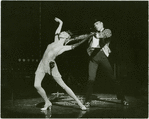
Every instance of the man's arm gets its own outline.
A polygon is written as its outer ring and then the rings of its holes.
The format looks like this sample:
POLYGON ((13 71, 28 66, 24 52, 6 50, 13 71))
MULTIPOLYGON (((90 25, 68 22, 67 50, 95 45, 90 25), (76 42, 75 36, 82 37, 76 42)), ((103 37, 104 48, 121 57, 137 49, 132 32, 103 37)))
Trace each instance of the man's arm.
POLYGON ((55 32, 55 37, 54 42, 58 41, 58 35, 61 31, 63 23, 63 21, 56 17, 55 20, 55 21, 59 23, 59 25, 55 32))

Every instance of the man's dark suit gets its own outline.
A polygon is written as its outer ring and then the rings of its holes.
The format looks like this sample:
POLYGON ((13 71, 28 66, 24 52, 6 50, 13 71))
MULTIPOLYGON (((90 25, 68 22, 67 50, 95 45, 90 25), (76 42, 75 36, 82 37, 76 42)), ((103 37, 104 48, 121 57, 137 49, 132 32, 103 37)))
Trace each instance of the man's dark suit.
MULTIPOLYGON (((89 45, 88 49, 87 50, 88 53, 90 58, 89 65, 89 70, 88 75, 89 73, 87 88, 86 98, 86 102, 90 102, 91 100, 91 96, 93 92, 93 86, 96 76, 97 70, 99 67, 101 71, 102 70, 106 73, 107 77, 107 78, 112 79, 115 84, 115 90, 117 94, 117 98, 121 100, 125 100, 125 98, 123 94, 122 89, 120 86, 120 83, 118 79, 117 81, 115 76, 114 76, 112 68, 104 51, 103 48, 106 44, 110 43, 110 38, 102 38, 99 43, 100 47, 101 48, 93 48, 89 47, 92 45, 89 45)), ((89 44, 90 44, 92 43, 93 37, 90 39, 89 40, 89 44)))

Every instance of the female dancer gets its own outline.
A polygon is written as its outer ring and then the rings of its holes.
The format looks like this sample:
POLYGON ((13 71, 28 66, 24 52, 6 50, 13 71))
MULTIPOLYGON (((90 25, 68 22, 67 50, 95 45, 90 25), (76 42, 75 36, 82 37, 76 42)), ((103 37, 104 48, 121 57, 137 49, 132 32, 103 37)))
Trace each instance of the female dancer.
MULTIPOLYGON (((52 104, 49 100, 44 89, 41 87, 41 83, 46 73, 49 73, 47 74, 51 75, 49 64, 54 62, 54 67, 52 69, 52 74, 55 81, 71 96, 78 104, 82 110, 86 110, 86 108, 80 101, 76 96, 72 90, 65 84, 61 77, 61 75, 58 70, 55 60, 56 57, 66 51, 72 50, 73 49, 79 45, 64 45, 65 43, 69 41, 71 37, 68 32, 65 31, 61 32, 62 27, 63 23, 59 18, 55 18, 55 21, 59 23, 59 25, 55 33, 55 38, 54 42, 48 45, 46 50, 41 60, 35 73, 35 79, 34 86, 37 90, 37 91, 41 96, 44 99, 45 103, 44 108, 41 108, 41 110, 46 110, 51 108, 52 104)), ((88 37, 86 34, 85 37, 87 36, 88 37)), ((81 36, 80 38, 82 38, 81 36)))

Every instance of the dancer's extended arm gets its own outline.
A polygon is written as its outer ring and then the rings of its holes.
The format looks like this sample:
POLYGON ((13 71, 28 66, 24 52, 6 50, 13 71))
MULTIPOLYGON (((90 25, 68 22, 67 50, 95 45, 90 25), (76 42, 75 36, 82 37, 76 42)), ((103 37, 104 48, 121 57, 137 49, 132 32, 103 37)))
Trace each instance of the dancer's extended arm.
POLYGON ((72 49, 76 48, 77 47, 86 41, 91 37, 94 35, 95 35, 95 33, 92 33, 83 35, 77 37, 77 39, 80 38, 85 38, 83 40, 77 43, 72 45, 72 49))
POLYGON ((91 37, 95 34, 93 33, 89 34, 84 35, 84 39, 80 42, 72 45, 68 45, 64 46, 63 47, 58 54, 59 55, 66 51, 73 50, 74 49, 83 43, 87 40, 89 40, 87 39, 91 37))
POLYGON ((92 32, 89 34, 85 34, 77 36, 68 40, 65 44, 66 45, 71 42, 76 41, 80 41, 85 39, 89 37, 88 36, 91 34, 95 34, 92 32))
POLYGON ((59 25, 55 32, 55 38, 54 42, 58 41, 58 35, 61 31, 63 23, 63 21, 56 17, 55 20, 55 21, 59 23, 59 25))

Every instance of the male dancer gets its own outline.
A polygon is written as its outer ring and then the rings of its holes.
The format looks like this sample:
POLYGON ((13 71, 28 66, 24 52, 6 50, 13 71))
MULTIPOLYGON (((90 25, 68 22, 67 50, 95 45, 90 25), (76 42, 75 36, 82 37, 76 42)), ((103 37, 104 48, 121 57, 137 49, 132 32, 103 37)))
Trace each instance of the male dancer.
POLYGON ((108 60, 109 53, 111 52, 110 48, 109 47, 110 42, 109 37, 113 36, 110 29, 104 29, 103 23, 101 21, 97 21, 94 23, 94 27, 96 31, 96 35, 90 38, 89 41, 89 46, 87 50, 88 53, 90 58, 89 65, 89 74, 87 87, 87 91, 85 99, 85 105, 86 107, 90 107, 91 105, 91 97, 93 90, 93 85, 95 80, 98 67, 106 73, 108 77, 109 78, 113 80, 115 84, 117 93, 117 99, 121 100, 121 103, 124 105, 128 105, 127 101, 126 100, 122 91, 122 88, 120 87, 120 83, 113 74, 112 68, 108 60))

